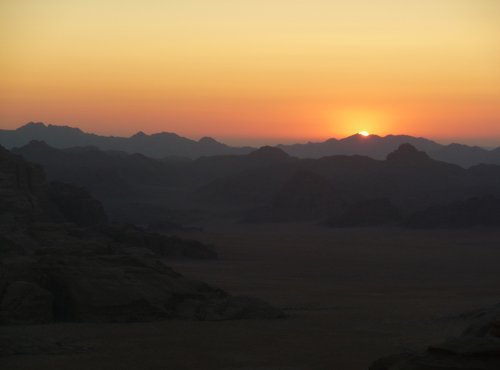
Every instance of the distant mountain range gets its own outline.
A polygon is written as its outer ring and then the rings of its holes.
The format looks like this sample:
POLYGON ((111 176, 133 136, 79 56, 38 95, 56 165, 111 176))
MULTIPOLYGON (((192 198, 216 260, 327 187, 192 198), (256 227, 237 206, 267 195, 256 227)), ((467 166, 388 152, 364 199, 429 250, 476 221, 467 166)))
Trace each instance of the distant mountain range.
MULTIPOLYGON (((193 159, 205 156, 247 154, 257 149, 250 147, 233 147, 219 142, 209 137, 205 137, 197 141, 171 133, 164 132, 150 135, 140 132, 130 137, 102 136, 84 132, 77 128, 65 126, 48 125, 31 122, 14 130, 0 130, 0 144, 7 148, 11 148, 23 146, 34 140, 43 141, 52 147, 60 149, 81 146, 94 146, 102 150, 111 150, 129 153, 139 153, 153 158, 182 157, 193 159)), ((425 151, 433 159, 468 167, 479 164, 500 164, 500 147, 492 150, 488 150, 480 147, 457 144, 442 145, 431 140, 404 135, 389 135, 384 137, 373 135, 367 137, 358 134, 342 139, 329 139, 323 142, 312 142, 299 144, 281 145, 276 145, 289 155, 300 158, 318 158, 335 155, 362 155, 377 159, 383 159, 402 144, 409 143, 419 150, 425 151)))
POLYGON ((65 149, 63 148, 94 146, 102 150, 116 150, 131 153, 139 153, 153 158, 176 157, 196 158, 202 156, 207 156, 223 154, 247 154, 254 148, 239 147, 230 147, 211 138, 205 137, 197 141, 182 137, 174 133, 165 132, 149 135, 139 132, 130 137, 102 136, 84 132, 80 129, 66 126, 46 125, 40 122, 31 122, 14 130, 0 130, 0 145, 9 148, 24 146, 33 140, 43 141, 54 148, 65 149))
POLYGON ((435 160, 408 143, 401 145, 383 160, 357 155, 343 155, 327 156, 317 159, 302 159, 288 155, 278 147, 263 147, 245 155, 226 155, 202 157, 194 160, 173 158, 169 159, 153 159, 140 154, 130 154, 118 151, 103 151, 95 147, 53 148, 40 141, 32 141, 27 145, 11 151, 45 167, 49 180, 84 185, 101 201, 112 220, 143 225, 171 223, 196 225, 201 220, 227 219, 235 221, 255 222, 316 220, 340 227, 400 223, 415 212, 427 212, 433 223, 422 225, 421 216, 407 224, 416 227, 425 227, 468 224, 487 224, 499 222, 500 200, 500 166, 489 164, 478 165, 465 169, 460 166, 435 160), (453 210, 460 210, 464 217, 455 220, 453 210), (468 214, 477 215, 475 219, 467 219, 468 214))

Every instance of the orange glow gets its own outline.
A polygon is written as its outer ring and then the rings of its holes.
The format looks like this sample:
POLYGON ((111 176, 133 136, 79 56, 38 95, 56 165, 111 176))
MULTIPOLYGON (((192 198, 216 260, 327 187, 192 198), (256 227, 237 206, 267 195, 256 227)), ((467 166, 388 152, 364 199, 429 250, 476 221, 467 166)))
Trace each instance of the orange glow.
POLYGON ((394 123, 394 119, 387 113, 383 112, 383 110, 379 110, 362 108, 348 108, 350 109, 345 109, 334 112, 332 120, 335 131, 342 136, 346 136, 351 135, 356 132, 367 137, 369 132, 378 132, 386 134, 390 133, 389 127, 394 123), (362 131, 358 132, 361 127, 362 131))
POLYGON ((382 135, 403 133, 446 141, 456 140, 478 143, 500 143, 500 0, 363 0, 341 1, 237 0, 231 1, 85 0, 5 0, 0 4, 0 128, 14 128, 30 120, 78 126, 85 130, 104 134, 129 135, 141 130, 148 132, 169 131, 196 138, 207 135, 228 141, 305 141, 347 136, 362 130, 382 135))

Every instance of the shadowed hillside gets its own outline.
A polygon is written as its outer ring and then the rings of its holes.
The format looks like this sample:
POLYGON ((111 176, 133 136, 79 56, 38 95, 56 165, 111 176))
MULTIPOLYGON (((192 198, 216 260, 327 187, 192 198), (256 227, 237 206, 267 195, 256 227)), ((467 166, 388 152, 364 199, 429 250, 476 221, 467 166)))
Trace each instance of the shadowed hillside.
POLYGON ((161 158, 171 156, 195 158, 206 155, 229 154, 248 153, 250 148, 234 148, 218 142, 211 138, 205 137, 197 141, 185 138, 173 133, 164 132, 150 135, 140 132, 130 137, 102 136, 84 132, 77 128, 66 126, 46 125, 40 122, 31 122, 15 130, 0 130, 0 144, 8 148, 25 145, 33 140, 43 141, 56 148, 66 148, 78 146, 95 146, 103 150, 116 150, 131 153, 139 153, 152 157, 161 158))
POLYGON ((0 324, 26 324, 62 321, 107 322, 151 321, 169 319, 223 320, 253 318, 277 318, 282 316, 282 312, 257 299, 246 297, 234 297, 222 290, 185 278, 165 265, 164 258, 185 258, 208 259, 217 257, 211 246, 198 242, 146 231, 137 227, 108 224, 102 206, 83 188, 61 183, 46 183, 42 167, 30 163, 0 147, 0 190, 2 205, 0 212, 0 324))
MULTIPOLYGON (((64 149, 77 146, 84 147, 93 146, 103 150, 111 150, 129 153, 139 153, 154 158, 161 158, 170 157, 195 159, 203 156, 247 154, 256 149, 251 147, 233 147, 219 142, 209 137, 204 137, 197 141, 182 137, 174 133, 163 132, 149 135, 141 132, 129 137, 102 136, 84 132, 77 128, 31 122, 14 130, 0 130, 0 144, 8 148, 24 146, 33 140, 42 141, 55 148, 64 149)), ((383 137, 376 135, 365 136, 358 134, 341 139, 329 139, 323 142, 315 142, 281 145, 276 145, 289 155, 300 158, 318 158, 337 155, 362 155, 377 159, 383 159, 402 144, 408 143, 435 159, 468 167, 480 164, 500 164, 500 148, 489 150, 483 148, 454 143, 449 145, 443 145, 425 138, 419 138, 406 135, 390 135, 383 137)))
POLYGON ((102 200, 112 219, 140 224, 176 223, 181 224, 203 223, 206 219, 220 218, 258 222, 305 220, 326 221, 333 225, 367 226, 381 224, 399 224, 412 214, 433 206, 484 196, 500 196, 500 166, 480 165, 465 169, 456 165, 434 160, 425 153, 406 143, 388 155, 386 160, 376 160, 368 157, 339 155, 314 159, 301 159, 289 156, 280 148, 264 147, 247 155, 231 155, 204 157, 194 160, 157 160, 140 155, 103 151, 92 147, 82 148, 55 149, 42 142, 33 142, 13 151, 44 166, 51 180, 83 184, 102 200))

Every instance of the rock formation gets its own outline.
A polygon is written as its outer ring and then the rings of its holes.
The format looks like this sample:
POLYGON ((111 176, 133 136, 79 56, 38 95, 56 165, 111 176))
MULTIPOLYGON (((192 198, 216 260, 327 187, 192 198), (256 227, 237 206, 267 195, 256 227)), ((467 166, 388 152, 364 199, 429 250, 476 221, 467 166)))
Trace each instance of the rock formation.
POLYGON ((391 356, 375 361, 370 368, 370 370, 464 370, 495 370, 500 369, 500 306, 495 306, 473 314, 475 321, 460 337, 450 339, 442 343, 430 346, 424 353, 409 353, 391 356))
POLYGON ((283 315, 281 311, 255 298, 232 296, 220 289, 185 278, 165 265, 164 257, 199 258, 215 258, 216 254, 210 247, 201 243, 149 232, 133 226, 108 225, 101 205, 84 189, 66 184, 47 184, 41 167, 32 164, 0 147, 0 272, 0 324, 27 324, 60 321, 110 322, 146 321, 177 318, 181 319, 218 320, 256 318, 277 318, 283 315))

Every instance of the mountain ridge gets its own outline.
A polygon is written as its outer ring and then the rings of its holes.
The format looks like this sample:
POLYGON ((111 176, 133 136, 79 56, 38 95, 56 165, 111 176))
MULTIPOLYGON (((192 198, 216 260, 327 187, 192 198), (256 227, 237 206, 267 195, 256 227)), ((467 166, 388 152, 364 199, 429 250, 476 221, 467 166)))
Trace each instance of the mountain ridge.
MULTIPOLYGON (((139 153, 153 158, 180 157, 194 159, 207 156, 222 155, 248 154, 258 148, 249 146, 237 147, 222 143, 211 137, 206 136, 196 140, 184 137, 172 132, 163 132, 147 134, 142 131, 128 137, 112 136, 106 136, 85 132, 78 128, 69 126, 47 125, 41 122, 30 122, 14 130, 0 130, 0 144, 9 149, 26 145, 33 140, 42 141, 55 148, 62 149, 73 147, 96 147, 102 150, 109 150, 130 153, 139 153)), ((459 165, 463 167, 469 167, 480 164, 500 164, 500 147, 489 149, 457 143, 445 145, 426 138, 406 135, 392 135, 383 136, 374 135, 366 136, 355 134, 342 139, 330 138, 321 142, 313 142, 290 144, 278 144, 273 146, 280 149, 290 156, 301 158, 318 158, 335 155, 362 155, 377 159, 383 159, 402 144, 407 143, 412 145, 419 150, 427 153, 431 158, 459 165)))
MULTIPOLYGON (((366 224, 377 222, 394 222, 432 206, 451 204, 476 197, 494 196, 500 199, 500 166, 490 164, 473 166, 467 169, 457 165, 433 159, 410 144, 402 144, 383 160, 360 155, 334 155, 312 160, 290 156, 281 149, 274 147, 263 147, 245 155, 224 155, 200 157, 194 160, 161 160, 150 158, 142 154, 118 153, 90 147, 55 149, 42 142, 32 142, 24 147, 13 149, 13 153, 45 167, 48 178, 52 181, 80 184, 90 189, 102 202, 112 219, 124 223, 153 224, 166 221, 178 224, 196 224, 204 220, 230 217, 247 222, 319 221, 328 219, 331 225, 353 226, 353 220, 362 220, 366 224)), ((445 207, 438 217, 447 218, 445 207)))

